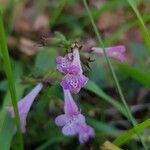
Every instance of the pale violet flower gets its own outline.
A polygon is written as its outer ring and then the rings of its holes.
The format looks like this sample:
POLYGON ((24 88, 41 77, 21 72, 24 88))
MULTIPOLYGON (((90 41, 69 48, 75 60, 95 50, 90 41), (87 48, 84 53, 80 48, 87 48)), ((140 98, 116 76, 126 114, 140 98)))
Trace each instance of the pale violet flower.
MULTIPOLYGON (((125 60, 125 54, 124 56, 125 50, 126 52, 125 46, 121 45, 119 46, 117 46, 105 48, 105 50, 108 56, 116 59, 122 62, 126 61, 125 60)), ((98 54, 103 55, 104 53, 102 48, 92 47, 94 48, 91 48, 92 51, 98 54)))
POLYGON ((79 92, 82 87, 84 87, 88 80, 88 78, 82 74, 69 74, 65 75, 60 84, 63 88, 67 90, 67 89, 71 91, 71 92, 76 94, 77 93, 79 92))
POLYGON ((59 56, 56 58, 56 62, 57 66, 56 65, 57 70, 65 74, 70 73, 70 74, 73 73, 78 73, 79 71, 79 67, 77 66, 72 65, 73 59, 73 54, 71 53, 68 54, 64 56, 65 57, 59 56))
POLYGON ((79 140, 81 144, 82 144, 89 140, 90 137, 94 137, 95 135, 95 131, 94 133, 93 127, 92 129, 89 125, 85 124, 80 124, 79 127, 79 140))
POLYGON ((83 73, 82 68, 80 63, 80 59, 79 50, 76 48, 74 48, 72 53, 70 53, 64 56, 65 57, 59 56, 56 58, 56 62, 57 66, 56 65, 57 70, 65 74, 76 74, 81 73, 81 74, 83 73))
MULTIPOLYGON (((34 101, 36 97, 42 89, 43 88, 43 84, 41 83, 40 83, 36 85, 28 94, 17 103, 18 106, 18 110, 20 119, 20 123, 22 132, 25 132, 26 130, 26 121, 27 115, 30 109, 32 104, 34 101)), ((14 111, 12 106, 10 107, 8 107, 7 110, 10 114, 13 119, 15 116, 14 111)))
POLYGON ((57 126, 62 126, 62 133, 67 136, 79 135, 79 139, 80 143, 85 143, 89 138, 94 136, 95 134, 94 130, 89 126, 87 125, 85 121, 85 117, 80 113, 76 104, 75 103, 69 90, 64 90, 64 113, 66 114, 58 115, 60 116, 56 117, 55 122, 57 126))

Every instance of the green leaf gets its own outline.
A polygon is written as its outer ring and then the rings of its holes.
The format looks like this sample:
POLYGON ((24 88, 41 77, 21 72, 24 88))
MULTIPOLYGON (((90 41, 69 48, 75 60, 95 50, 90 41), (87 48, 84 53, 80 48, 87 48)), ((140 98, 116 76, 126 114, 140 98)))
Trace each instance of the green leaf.
POLYGON ((118 130, 111 126, 103 122, 98 121, 94 119, 88 118, 87 117, 87 122, 98 131, 106 133, 110 135, 116 135, 114 136, 118 135, 119 131, 118 133, 118 130))
POLYGON ((13 137, 15 124, 14 119, 13 121, 7 113, 6 116, 0 131, 0 149, 3 150, 9 150, 10 148, 11 142, 13 137))
POLYGON ((57 51, 55 49, 47 47, 47 48, 40 49, 42 50, 37 54, 35 62, 36 72, 37 70, 40 71, 41 74, 44 74, 55 69, 55 59, 57 55, 57 51))
POLYGON ((137 125, 135 125, 137 126, 123 133, 113 141, 113 143, 119 146, 122 145, 129 140, 135 135, 138 133, 142 132, 144 129, 150 127, 150 119, 147 119, 147 120, 137 125))
POLYGON ((131 77, 146 87, 150 87, 150 71, 143 71, 140 69, 130 66, 126 64, 118 64, 120 70, 126 74, 127 75, 131 77))
POLYGON ((23 139, 20 126, 19 114, 18 112, 16 92, 15 82, 12 71, 12 67, 11 66, 9 54, 6 40, 4 27, 3 22, 3 20, 1 10, 0 11, 0 48, 2 55, 3 62, 4 68, 5 73, 7 78, 9 90, 10 91, 11 99, 15 114, 15 119, 17 127, 17 135, 19 143, 18 145, 18 149, 23 150, 23 139))
POLYGON ((127 117, 127 114, 122 104, 121 104, 116 100, 112 98, 112 97, 108 95, 99 87, 92 81, 88 81, 87 85, 85 86, 85 90, 86 89, 94 93, 101 98, 110 104, 114 106, 114 108, 115 108, 122 114, 127 117))

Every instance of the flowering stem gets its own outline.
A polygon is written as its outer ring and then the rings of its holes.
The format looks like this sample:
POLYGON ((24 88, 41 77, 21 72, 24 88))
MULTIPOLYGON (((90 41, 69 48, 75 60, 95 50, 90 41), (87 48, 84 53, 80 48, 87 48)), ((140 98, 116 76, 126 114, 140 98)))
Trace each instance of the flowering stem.
POLYGON ((4 68, 8 82, 9 89, 11 97, 12 103, 14 109, 15 115, 15 119, 18 132, 17 133, 17 137, 20 145, 19 145, 17 149, 21 150, 25 149, 23 147, 23 138, 21 133, 20 122, 18 110, 17 105, 17 101, 15 85, 12 71, 11 66, 8 50, 6 40, 4 28, 3 23, 2 14, 0 10, 0 47, 2 54, 4 68))
MULTIPOLYGON (((117 87, 118 92, 123 104, 124 104, 125 109, 128 115, 128 118, 131 123, 134 126, 132 127, 136 127, 137 123, 136 121, 132 115, 132 114, 128 106, 122 91, 115 72, 113 68, 112 64, 109 58, 106 53, 104 44, 102 39, 97 28, 92 16, 88 6, 87 3, 87 1, 85 0, 83 0, 83 2, 89 17, 91 22, 96 35, 98 40, 100 43, 102 47, 104 54, 105 57, 111 72, 115 83, 116 85, 116 89, 117 87)), ((145 143, 140 135, 138 133, 139 139, 140 139, 143 146, 145 150, 149 150, 148 149, 145 143)))

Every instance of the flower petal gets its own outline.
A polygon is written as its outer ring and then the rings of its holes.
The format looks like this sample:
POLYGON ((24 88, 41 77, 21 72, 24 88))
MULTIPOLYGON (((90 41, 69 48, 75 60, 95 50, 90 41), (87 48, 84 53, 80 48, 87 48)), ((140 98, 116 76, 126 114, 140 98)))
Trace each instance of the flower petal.
MULTIPOLYGON (((125 46, 121 45, 118 46, 110 47, 105 48, 106 52, 108 56, 116 59, 123 62, 125 61, 125 57, 124 54, 126 50, 125 46)), ((103 50, 104 49, 100 48, 93 47, 92 50, 93 51, 98 54, 102 54, 100 55, 104 54, 103 50)))
POLYGON ((61 114, 63 115, 59 115, 57 118, 56 116, 55 123, 58 127, 59 126, 64 126, 67 122, 68 124, 69 119, 65 114, 61 114))
POLYGON ((56 65, 57 70, 61 72, 66 74, 67 73, 68 73, 70 67, 72 62, 72 57, 71 59, 72 53, 70 53, 64 56, 65 57, 59 56, 56 58, 57 67, 56 65))
POLYGON ((78 133, 78 129, 76 124, 73 123, 69 123, 65 125, 62 129, 62 133, 67 136, 71 136, 74 135, 78 133))
POLYGON ((80 124, 79 138, 80 143, 82 144, 88 141, 90 137, 94 137, 95 136, 95 132, 94 132, 93 128, 92 128, 89 126, 85 124, 80 124))
MULTIPOLYGON (((26 120, 27 115, 30 109, 32 104, 36 97, 43 87, 43 85, 44 84, 40 83, 36 85, 26 96, 19 101, 17 105, 18 107, 19 114, 21 125, 22 132, 25 132, 26 120)), ((12 106, 10 107, 8 107, 7 110, 10 114, 13 119, 15 116, 14 111, 12 106)))
POLYGON ((79 69, 79 73, 82 74, 83 72, 81 65, 80 58, 80 56, 78 48, 74 48, 73 51, 73 60, 72 65, 77 66, 79 69))
POLYGON ((61 83, 60 83, 63 88, 67 90, 67 89, 71 91, 71 92, 76 94, 77 93, 79 92, 82 87, 84 87, 88 80, 89 79, 82 74, 78 74, 76 75, 72 74, 68 74, 62 79, 61 83))
POLYGON ((64 90, 64 96, 65 102, 64 107, 64 111, 66 115, 71 116, 79 114, 77 105, 76 104, 73 99, 71 94, 69 90, 64 90))

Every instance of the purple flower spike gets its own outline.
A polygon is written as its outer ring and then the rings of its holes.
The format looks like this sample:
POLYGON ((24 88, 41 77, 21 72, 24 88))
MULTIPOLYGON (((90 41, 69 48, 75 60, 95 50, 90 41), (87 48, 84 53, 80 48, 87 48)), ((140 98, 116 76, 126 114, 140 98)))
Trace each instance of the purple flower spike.
POLYGON ((89 79, 82 74, 78 74, 76 75, 72 74, 68 74, 62 79, 61 83, 60 83, 63 88, 67 90, 67 89, 71 91, 71 92, 76 94, 77 93, 79 92, 82 87, 84 87, 88 80, 89 79))
POLYGON ((62 126, 62 133, 67 136, 72 136, 78 134, 79 134, 79 139, 80 143, 84 143, 84 142, 88 141, 89 138, 94 136, 95 135, 94 131, 90 126, 86 125, 85 118, 78 110, 78 108, 73 99, 69 90, 64 90, 64 98, 65 98, 64 110, 65 114, 59 115, 60 116, 56 117, 55 122, 57 126, 62 126))
MULTIPOLYGON (((126 61, 125 60, 125 55, 124 57, 125 50, 126 52, 125 46, 121 45, 119 46, 105 48, 106 52, 108 56, 116 59, 122 62, 126 61)), ((93 51, 96 53, 103 55, 104 53, 103 54, 103 50, 104 49, 100 48, 93 47, 92 50, 93 51)))
MULTIPOLYGON (((18 105, 19 116, 20 118, 21 128, 22 132, 25 132, 26 130, 26 118, 29 111, 33 102, 38 94, 42 89, 43 88, 43 84, 41 83, 40 83, 36 85, 26 96, 19 101, 17 105, 18 105)), ((13 119, 15 116, 14 111, 12 106, 10 107, 8 107, 7 110, 10 114, 13 119)))
POLYGON ((95 132, 94 132, 93 128, 92 128, 89 126, 85 124, 81 124, 80 126, 79 124, 79 130, 80 128, 79 133, 79 142, 82 144, 88 141, 90 137, 94 137, 95 136, 95 132))

